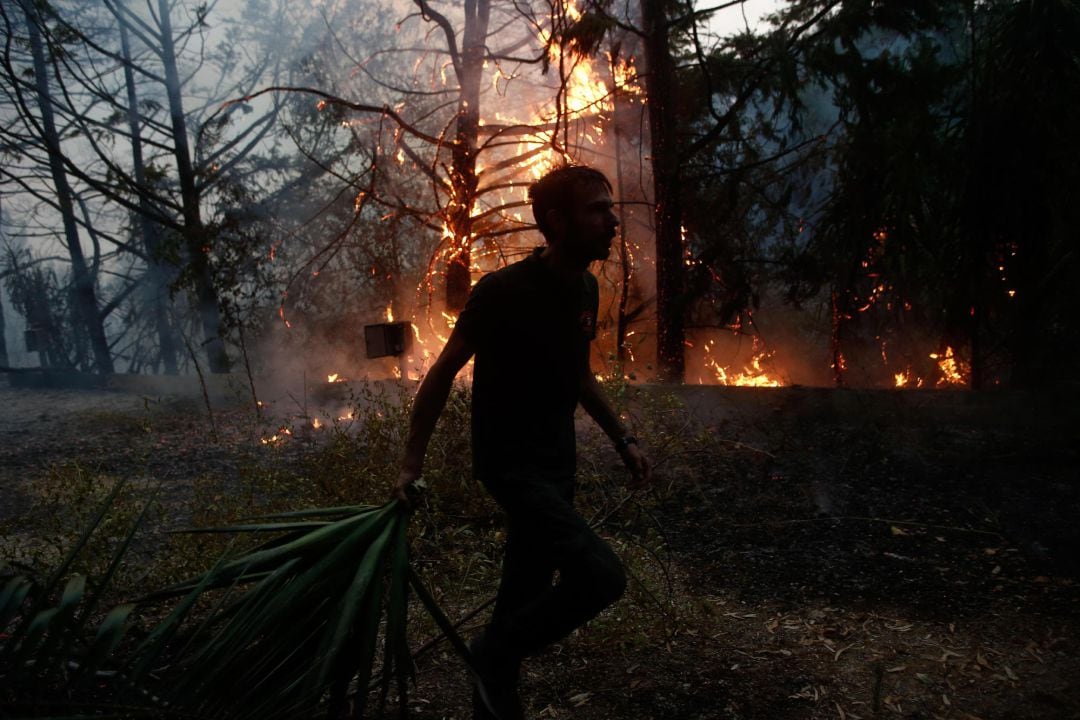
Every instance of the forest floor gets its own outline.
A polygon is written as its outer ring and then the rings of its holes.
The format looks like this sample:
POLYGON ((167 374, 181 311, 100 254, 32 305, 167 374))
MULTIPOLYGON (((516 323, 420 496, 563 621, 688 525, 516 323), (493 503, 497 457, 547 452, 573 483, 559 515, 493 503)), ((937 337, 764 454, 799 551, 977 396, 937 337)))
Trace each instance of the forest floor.
MULTIPOLYGON (((585 421, 580 424, 580 507, 625 559, 632 578, 626 597, 583 629, 526 664, 522 685, 529 718, 592 720, 864 718, 1034 719, 1080 718, 1080 484, 1080 419, 1075 394, 849 391, 804 388, 762 389, 687 387, 624 389, 625 397, 658 468, 654 494, 626 495, 617 459, 585 421)), ((215 399, 213 429, 201 397, 112 390, 32 390, 0 387, 0 535, 6 560, 28 572, 60 551, 107 479, 123 478, 162 488, 158 530, 238 514, 283 489, 296 504, 295 482, 321 487, 321 497, 340 491, 320 471, 333 457, 371 469, 373 460, 342 452, 330 432, 311 430, 308 415, 324 414, 337 434, 340 395, 271 401, 261 422, 241 399, 215 399)), ((497 508, 475 485, 463 482, 429 492, 429 507, 416 513, 414 562, 451 618, 464 618, 491 598, 497 585, 503 525, 497 508)), ((409 699, 410 716, 418 720, 471 719, 464 666, 445 642, 417 657, 416 686, 409 699)), ((208 559, 205 547, 168 545, 161 535, 144 545, 142 563, 125 577, 131 590, 197 571, 208 559)), ((441 448, 451 466, 467 457, 460 421, 441 448)), ((393 467, 394 434, 380 447, 369 433, 364 445, 385 470, 393 467)), ((420 611, 412 611, 415 647, 435 633, 420 611)), ((368 502, 383 502, 386 484, 367 486, 368 502)), ((466 635, 482 626, 487 610, 462 623, 466 635)))

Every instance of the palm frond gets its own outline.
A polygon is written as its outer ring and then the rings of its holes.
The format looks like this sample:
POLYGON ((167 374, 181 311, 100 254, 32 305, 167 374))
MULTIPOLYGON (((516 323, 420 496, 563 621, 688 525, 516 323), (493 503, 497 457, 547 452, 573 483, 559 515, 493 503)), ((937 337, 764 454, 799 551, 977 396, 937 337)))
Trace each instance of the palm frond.
POLYGON ((403 709, 412 664, 407 638, 408 567, 407 511, 394 502, 381 506, 354 506, 283 513, 255 522, 200 530, 243 534, 280 533, 288 540, 269 541, 236 557, 222 557, 207 573, 148 595, 147 600, 182 596, 180 603, 143 643, 131 676, 138 679, 154 664, 171 707, 202 716, 238 718, 283 718, 320 707, 332 718, 343 714, 354 688, 361 689, 353 699, 355 716, 362 717, 373 671, 382 618, 386 616, 383 676, 395 675, 403 709), (192 636, 185 638, 178 628, 200 600, 220 591, 232 597, 219 598, 192 636))

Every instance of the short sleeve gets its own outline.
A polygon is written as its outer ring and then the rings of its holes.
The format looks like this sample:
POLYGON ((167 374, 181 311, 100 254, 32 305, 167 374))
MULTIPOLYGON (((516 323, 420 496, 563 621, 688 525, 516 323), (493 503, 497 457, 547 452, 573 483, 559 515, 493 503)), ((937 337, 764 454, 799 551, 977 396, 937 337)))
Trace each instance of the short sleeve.
POLYGON ((455 324, 455 329, 462 333, 467 341, 475 347, 481 347, 487 344, 490 339, 494 337, 498 326, 497 319, 501 305, 498 279, 490 273, 481 278, 473 287, 467 300, 455 324))

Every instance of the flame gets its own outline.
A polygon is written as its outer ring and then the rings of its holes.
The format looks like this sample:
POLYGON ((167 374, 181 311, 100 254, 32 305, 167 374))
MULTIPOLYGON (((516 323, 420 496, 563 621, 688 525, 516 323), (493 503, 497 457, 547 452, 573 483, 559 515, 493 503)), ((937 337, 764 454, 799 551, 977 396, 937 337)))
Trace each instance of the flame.
POLYGON ((390 323, 394 322, 394 318, 392 306, 392 303, 389 303, 385 310, 385 314, 386 322, 390 323))
MULTIPOLYGON (((784 385, 783 381, 770 375, 762 364, 771 360, 773 353, 762 348, 760 342, 755 337, 752 349, 753 354, 749 362, 743 366, 741 372, 734 371, 729 367, 722 366, 711 354, 715 340, 708 340, 704 343, 705 367, 713 372, 716 384, 731 386, 756 387, 780 387, 784 385)), ((701 384, 707 384, 707 380, 701 379, 701 384)))
POLYGON ((312 418, 312 427, 315 429, 319 429, 323 427, 323 424, 318 417, 312 418))
POLYGON ((910 368, 904 371, 894 374, 894 387, 899 388, 910 388, 912 387, 919 388, 923 387, 924 380, 920 377, 914 376, 910 368))
POLYGON ((960 358, 956 357, 951 346, 947 346, 943 354, 931 353, 929 358, 936 360, 941 376, 937 382, 937 386, 966 386, 970 368, 960 358))
POLYGON ((335 383, 346 382, 347 378, 343 377, 338 373, 332 373, 327 375, 327 383, 335 383))

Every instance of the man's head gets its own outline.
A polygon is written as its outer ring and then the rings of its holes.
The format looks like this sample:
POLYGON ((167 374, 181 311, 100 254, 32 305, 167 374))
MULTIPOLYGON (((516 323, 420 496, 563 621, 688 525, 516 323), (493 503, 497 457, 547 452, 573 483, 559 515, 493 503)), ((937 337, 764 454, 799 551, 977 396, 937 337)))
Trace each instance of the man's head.
POLYGON ((564 251, 586 263, 607 258, 619 223, 612 209, 611 184, 601 172, 586 166, 565 166, 549 172, 528 189, 537 226, 550 245, 561 244, 564 251))

